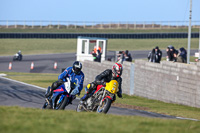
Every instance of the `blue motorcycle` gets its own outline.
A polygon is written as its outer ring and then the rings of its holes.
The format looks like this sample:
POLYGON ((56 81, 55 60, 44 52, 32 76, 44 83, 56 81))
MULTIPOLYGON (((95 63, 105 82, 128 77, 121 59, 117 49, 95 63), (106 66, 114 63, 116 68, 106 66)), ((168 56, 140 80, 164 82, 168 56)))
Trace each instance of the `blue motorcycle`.
MULTIPOLYGON (((72 102, 72 100, 76 98, 75 96, 71 96, 70 94, 75 87, 73 87, 74 85, 69 81, 71 80, 67 79, 67 82, 66 82, 53 91, 53 95, 48 97, 48 98, 45 99, 45 102, 42 108, 45 109, 63 110, 64 110, 66 106, 72 102)), ((48 87, 47 91, 51 90, 50 89, 50 87, 48 87)))

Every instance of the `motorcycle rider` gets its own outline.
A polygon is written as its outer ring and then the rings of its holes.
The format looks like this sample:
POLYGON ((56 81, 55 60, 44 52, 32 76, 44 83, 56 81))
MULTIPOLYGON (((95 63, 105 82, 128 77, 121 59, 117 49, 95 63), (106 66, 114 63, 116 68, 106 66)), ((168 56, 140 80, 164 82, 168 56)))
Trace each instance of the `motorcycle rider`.
POLYGON ((57 88, 65 82, 67 81, 67 78, 69 78, 71 83, 71 85, 74 89, 72 91, 70 95, 71 95, 70 98, 70 102, 71 104, 72 100, 76 98, 75 96, 76 94, 80 95, 80 93, 83 87, 84 77, 84 73, 80 70, 82 69, 82 65, 81 62, 77 61, 76 60, 73 64, 73 66, 71 67, 66 68, 58 77, 58 81, 54 81, 56 82, 52 83, 52 86, 48 88, 47 93, 45 95, 46 99, 47 98, 53 94, 53 90, 57 89, 57 88))
POLYGON ((22 60, 22 54, 20 50, 18 51, 19 59, 20 60, 22 60))
POLYGON ((81 101, 86 101, 91 95, 93 91, 97 89, 97 85, 106 85, 106 82, 110 82, 112 80, 117 80, 118 84, 119 82, 119 88, 118 86, 119 91, 117 93, 118 97, 121 98, 122 98, 122 88, 121 90, 122 79, 121 77, 123 69, 122 65, 118 63, 115 63, 112 68, 113 69, 107 69, 98 75, 96 77, 94 82, 88 84, 86 88, 85 87, 86 93, 81 99, 81 101))
POLYGON ((17 60, 21 61, 22 59, 22 54, 20 50, 14 55, 13 60, 17 60))

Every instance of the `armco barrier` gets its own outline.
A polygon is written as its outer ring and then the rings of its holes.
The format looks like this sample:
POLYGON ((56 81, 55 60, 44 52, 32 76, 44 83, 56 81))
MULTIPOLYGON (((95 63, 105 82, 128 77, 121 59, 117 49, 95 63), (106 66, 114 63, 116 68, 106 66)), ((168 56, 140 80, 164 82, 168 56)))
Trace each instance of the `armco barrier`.
MULTIPOLYGON (((130 95, 135 95, 166 102, 171 103, 181 104, 200 108, 200 63, 197 63, 196 65, 180 63, 175 63, 171 62, 163 61, 159 64, 157 63, 153 63, 142 60, 136 60, 135 63, 124 62, 123 64, 122 85, 123 93, 130 95)), ((106 69, 111 69, 114 63, 106 61, 101 63, 94 62, 90 61, 83 61, 83 71, 85 75, 85 79, 84 83, 85 85, 95 80, 95 76, 99 74, 106 69)))
MULTIPOLYGON (((112 39, 141 39, 166 38, 186 38, 188 37, 188 33, 133 33, 125 34, 117 33, 115 34, 111 33, 105 34, 107 33, 0 33, 0 37, 1 39, 8 38, 34 38, 41 39, 45 38, 54 39, 63 39, 76 38, 79 36, 92 37, 96 37, 112 39)), ((191 36, 193 38, 197 38, 199 37, 199 33, 192 33, 191 36)))

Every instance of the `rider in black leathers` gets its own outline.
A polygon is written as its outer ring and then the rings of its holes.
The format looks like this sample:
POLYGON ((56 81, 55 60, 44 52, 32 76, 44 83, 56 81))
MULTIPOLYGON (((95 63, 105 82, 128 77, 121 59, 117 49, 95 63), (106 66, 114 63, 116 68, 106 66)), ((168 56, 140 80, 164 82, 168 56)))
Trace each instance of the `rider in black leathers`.
POLYGON ((115 65, 111 68, 113 69, 107 69, 98 75, 96 77, 94 82, 90 83, 87 85, 86 90, 87 90, 85 95, 81 98, 81 101, 85 101, 86 100, 92 95, 90 95, 95 89, 96 91, 97 85, 105 85, 107 81, 108 82, 109 82, 114 79, 115 81, 116 79, 119 84, 119 88, 118 86, 119 91, 117 93, 118 97, 122 98, 122 90, 121 86, 122 82, 122 78, 121 77, 123 69, 121 64, 117 63, 115 63, 115 65))

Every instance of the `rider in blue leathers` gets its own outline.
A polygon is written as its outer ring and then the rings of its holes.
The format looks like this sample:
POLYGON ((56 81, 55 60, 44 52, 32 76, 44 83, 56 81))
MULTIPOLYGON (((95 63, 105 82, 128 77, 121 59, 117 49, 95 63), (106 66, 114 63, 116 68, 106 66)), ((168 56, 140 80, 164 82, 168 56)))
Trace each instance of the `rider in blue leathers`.
POLYGON ((74 88, 71 93, 71 98, 72 98, 77 94, 78 94, 78 96, 83 88, 84 77, 84 73, 81 71, 82 67, 82 65, 79 61, 75 61, 73 64, 73 66, 71 67, 66 68, 58 77, 58 81, 54 82, 51 87, 49 91, 47 91, 46 95, 45 93, 45 97, 48 97, 52 95, 53 94, 53 90, 54 90, 64 83, 65 82, 67 81, 67 78, 69 78, 71 83, 72 88, 74 88))

